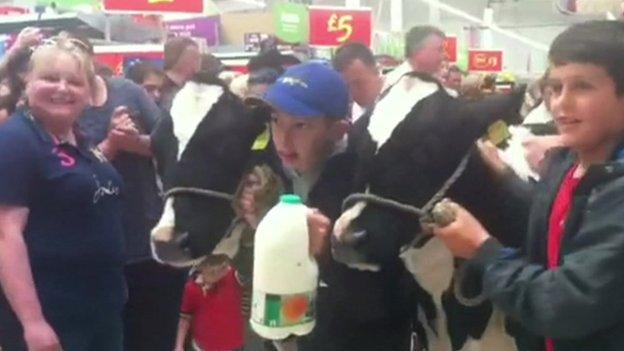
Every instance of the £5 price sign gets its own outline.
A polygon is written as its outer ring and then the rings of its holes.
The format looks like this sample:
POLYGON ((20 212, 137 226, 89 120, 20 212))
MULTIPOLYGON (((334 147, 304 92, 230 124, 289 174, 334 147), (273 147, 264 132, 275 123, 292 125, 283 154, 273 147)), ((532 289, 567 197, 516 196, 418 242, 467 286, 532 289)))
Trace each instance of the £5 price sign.
POLYGON ((353 9, 326 7, 309 7, 310 34, 310 44, 318 46, 327 46, 331 47, 338 46, 351 42, 359 42, 370 47, 372 39, 372 12, 370 8, 353 9))
POLYGON ((494 72, 498 72, 502 71, 503 67, 503 50, 488 50, 470 49, 468 55, 469 53, 468 62, 468 69, 471 71, 494 72))

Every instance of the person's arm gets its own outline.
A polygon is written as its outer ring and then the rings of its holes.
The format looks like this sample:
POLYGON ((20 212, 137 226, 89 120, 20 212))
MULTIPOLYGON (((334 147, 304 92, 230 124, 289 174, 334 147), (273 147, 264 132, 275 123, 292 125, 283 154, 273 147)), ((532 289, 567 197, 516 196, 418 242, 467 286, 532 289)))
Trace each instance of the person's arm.
POLYGON ((189 281, 185 285, 180 308, 181 311, 179 320, 175 347, 175 351, 183 351, 185 342, 192 322, 193 315, 197 310, 199 301, 201 300, 201 296, 198 295, 198 291, 195 287, 193 282, 189 281))
POLYGON ((139 136, 138 130, 134 123, 130 117, 127 108, 124 106, 120 106, 115 109, 112 115, 107 136, 98 146, 99 149, 106 158, 110 161, 114 160, 119 151, 123 151, 131 141, 139 136))
MULTIPOLYGON (((16 123, 7 122, 0 131, 0 284, 9 303, 23 327, 25 340, 30 351, 56 351, 60 350, 58 338, 44 317, 33 280, 29 258, 29 253, 24 238, 24 233, 29 215, 29 203, 32 195, 41 193, 37 187, 39 152, 32 140, 32 136, 16 123)), ((14 116, 14 121, 23 116, 14 116)))
POLYGON ((191 315, 181 314, 179 320, 176 339, 174 351, 184 351, 184 346, 191 324, 191 315))
POLYGON ((478 221, 464 209, 458 209, 455 222, 443 228, 437 228, 435 232, 455 254, 465 258, 471 258, 469 266, 481 275, 483 291, 499 309, 534 333, 553 338, 581 338, 606 329, 622 321, 624 313, 624 273, 621 269, 624 265, 624 195, 615 193, 607 195, 603 194, 583 212, 583 222, 577 232, 570 234, 574 250, 563 255, 560 267, 549 271, 543 264, 529 262, 526 257, 519 256, 518 252, 507 249, 488 235, 478 221))
POLYGON ((141 87, 131 82, 128 82, 137 101, 139 110, 134 123, 140 126, 141 133, 138 137, 131 140, 123 147, 124 151, 148 157, 153 155, 150 135, 158 121, 162 118, 163 114, 162 110, 157 105, 148 95, 146 91, 141 87))
POLYGON ((137 135, 132 137, 128 137, 122 145, 121 143, 120 150, 142 156, 148 157, 152 157, 153 155, 151 147, 151 140, 149 135, 137 135))
POLYGON ((18 61, 24 58, 24 53, 31 47, 38 44, 42 38, 42 34, 39 28, 30 27, 26 27, 19 33, 14 44, 9 49, 6 54, 0 62, 0 77, 5 78, 9 73, 9 71, 15 69, 19 63, 18 61))
POLYGON ((36 292, 29 262, 27 248, 23 238, 23 231, 26 225, 29 212, 27 207, 0 206, 0 283, 8 301, 23 327, 25 340, 30 351, 52 351, 61 350, 59 339, 44 317, 39 299, 36 292))

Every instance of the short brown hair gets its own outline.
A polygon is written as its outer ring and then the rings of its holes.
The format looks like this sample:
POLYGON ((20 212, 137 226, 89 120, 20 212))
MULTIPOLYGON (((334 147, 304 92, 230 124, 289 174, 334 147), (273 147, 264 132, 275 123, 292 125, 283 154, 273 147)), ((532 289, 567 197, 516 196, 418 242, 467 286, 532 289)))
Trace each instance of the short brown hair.
POLYGON ((164 46, 164 70, 170 70, 179 61, 180 57, 185 50, 189 47, 198 47, 198 44, 192 39, 188 37, 173 37, 168 39, 164 46))
POLYGON ((360 60, 365 65, 371 68, 377 68, 377 63, 372 51, 369 47, 361 43, 354 42, 352 43, 346 44, 338 48, 332 61, 333 66, 337 71, 342 72, 348 68, 355 60, 360 60))

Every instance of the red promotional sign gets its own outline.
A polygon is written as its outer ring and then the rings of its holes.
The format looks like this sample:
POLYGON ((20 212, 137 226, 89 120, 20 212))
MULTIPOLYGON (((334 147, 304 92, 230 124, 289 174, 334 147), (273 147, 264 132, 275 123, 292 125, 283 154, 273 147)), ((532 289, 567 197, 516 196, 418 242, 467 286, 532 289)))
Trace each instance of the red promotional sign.
POLYGON ((139 53, 97 53, 95 56, 95 60, 99 63, 109 67, 113 71, 115 75, 124 75, 124 66, 128 60, 134 59, 155 60, 161 60, 165 57, 162 52, 141 52, 139 53))
POLYGON ((123 12, 142 13, 150 12, 155 13, 204 13, 203 0, 104 0, 104 7, 105 11, 123 12))
POLYGON ((457 37, 451 36, 447 36, 445 42, 445 48, 446 56, 449 62, 456 62, 457 60, 457 37))
POLYGON ((28 8, 24 7, 14 6, 0 6, 0 15, 4 16, 13 15, 19 15, 26 14, 30 12, 28 8))
POLYGON ((359 42, 370 47, 372 39, 372 11, 366 8, 360 9, 353 9, 326 7, 310 7, 309 11, 310 29, 310 44, 318 46, 338 46, 350 42, 359 42))
POLYGON ((480 50, 470 49, 468 55, 468 69, 471 71, 498 72, 502 71, 503 67, 503 50, 480 50))

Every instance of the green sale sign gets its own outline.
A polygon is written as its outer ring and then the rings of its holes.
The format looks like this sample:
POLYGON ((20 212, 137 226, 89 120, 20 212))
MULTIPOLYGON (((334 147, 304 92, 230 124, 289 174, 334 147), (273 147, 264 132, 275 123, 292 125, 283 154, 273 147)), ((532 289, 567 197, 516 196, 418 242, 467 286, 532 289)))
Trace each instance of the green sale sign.
POLYGON ((300 4, 290 3, 281 3, 275 7, 274 16, 274 20, 277 37, 287 43, 304 43, 308 41, 309 31, 309 14, 306 6, 300 4))
POLYGON ((101 1, 97 0, 39 0, 36 2, 40 5, 49 5, 52 3, 56 4, 57 8, 62 9, 70 9, 79 6, 85 7, 88 6, 95 6, 101 1))

